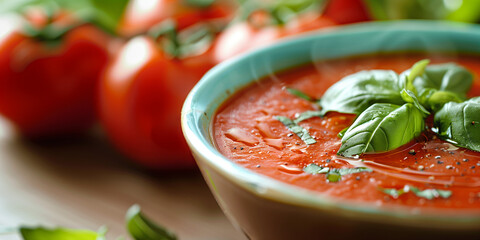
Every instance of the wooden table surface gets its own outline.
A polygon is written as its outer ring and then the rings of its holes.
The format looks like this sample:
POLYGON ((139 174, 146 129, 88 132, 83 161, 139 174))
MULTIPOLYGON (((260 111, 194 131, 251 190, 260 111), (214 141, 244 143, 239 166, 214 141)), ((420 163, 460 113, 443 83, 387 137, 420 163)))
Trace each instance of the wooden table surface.
MULTIPOLYGON (((0 227, 13 227, 21 225, 35 226, 42 225, 50 227, 60 226, 95 230, 104 225, 109 228, 108 239, 115 239, 119 236, 127 236, 124 220, 126 210, 134 203, 138 203, 147 216, 176 233, 181 240, 245 239, 228 221, 219 208, 199 172, 195 171, 178 173, 147 173, 134 167, 112 148, 102 134, 93 134, 79 140, 65 140, 57 142, 39 143, 26 142, 19 138, 5 120, 0 119, 0 227)), ((0 239, 13 240, 21 239, 17 234, 0 235, 0 239)))

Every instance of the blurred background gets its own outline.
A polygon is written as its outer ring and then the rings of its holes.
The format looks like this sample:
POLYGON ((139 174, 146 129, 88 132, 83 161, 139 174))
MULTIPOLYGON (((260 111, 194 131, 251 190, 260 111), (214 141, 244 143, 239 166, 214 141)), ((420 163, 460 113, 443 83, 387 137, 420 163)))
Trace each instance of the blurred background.
POLYGON ((128 235, 125 225, 125 213, 131 205, 137 203, 149 217, 174 232, 179 239, 246 239, 227 220, 215 202, 194 163, 180 129, 180 112, 183 101, 193 86, 210 69, 220 62, 288 37, 294 37, 306 32, 363 22, 405 19, 427 19, 476 23, 480 20, 480 0, 266 0, 260 1, 234 0, 0 0, 0 193, 0 238, 5 239, 23 239, 13 230, 19 226, 45 226, 95 230, 102 226, 107 226, 109 239, 128 235))

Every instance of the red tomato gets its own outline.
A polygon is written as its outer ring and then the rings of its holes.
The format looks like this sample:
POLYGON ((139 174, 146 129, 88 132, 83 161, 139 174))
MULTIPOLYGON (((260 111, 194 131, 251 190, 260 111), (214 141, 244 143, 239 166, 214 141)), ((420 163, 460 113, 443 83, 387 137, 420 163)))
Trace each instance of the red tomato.
MULTIPOLYGON (((95 94, 100 74, 107 62, 109 55, 106 49, 108 37, 91 25, 82 25, 67 32, 58 42, 40 41, 24 34, 17 28, 12 28, 8 31, 0 31, 0 113, 14 124, 25 135, 31 137, 39 137, 78 133, 90 126, 95 119, 95 94)), ((2 30, 6 25, 2 25, 2 30)))
POLYGON ((168 18, 172 18, 176 20, 178 25, 178 29, 182 29, 201 21, 219 19, 224 19, 226 22, 232 18, 235 7, 234 1, 228 0, 217 0, 211 5, 207 7, 197 7, 187 4, 185 0, 131 0, 128 5, 120 24, 119 32, 125 36, 131 36, 140 33, 146 32, 149 28, 162 21, 168 18))
POLYGON ((206 71, 213 66, 209 51, 200 55, 181 59, 170 59, 154 40, 145 36, 140 36, 129 41, 121 50, 118 55, 106 70, 100 89, 100 116, 107 133, 112 141, 123 153, 145 166, 160 169, 178 169, 192 167, 194 163, 182 133, 180 123, 180 113, 183 102, 189 92, 206 71))
POLYGON ((304 14, 285 25, 279 26, 256 26, 250 21, 240 22, 231 26, 219 35, 214 51, 214 58, 217 63, 221 62, 239 54, 255 49, 259 47, 268 45, 275 42, 284 37, 296 35, 301 33, 336 25, 333 21, 327 18, 314 14, 304 14))
POLYGON ((366 7, 363 0, 330 0, 327 5, 324 14, 325 16, 330 18, 340 24, 345 24, 359 22, 367 21, 371 20, 366 7))

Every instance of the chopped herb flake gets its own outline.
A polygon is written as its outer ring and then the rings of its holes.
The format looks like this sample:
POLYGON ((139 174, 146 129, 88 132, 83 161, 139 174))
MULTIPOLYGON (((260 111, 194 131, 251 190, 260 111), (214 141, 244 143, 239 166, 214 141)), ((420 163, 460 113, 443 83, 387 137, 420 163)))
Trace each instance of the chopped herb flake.
POLYGON ((339 182, 341 179, 341 174, 338 172, 330 171, 332 172, 327 173, 326 176, 327 180, 330 182, 339 182))
POLYGON ((321 174, 326 174, 326 177, 329 182, 337 182, 341 180, 341 176, 345 175, 358 173, 363 172, 372 172, 372 170, 368 168, 364 167, 348 168, 336 169, 327 167, 323 167, 313 163, 308 165, 303 169, 305 173, 312 174, 312 175, 321 174))
POLYGON ((292 120, 286 117, 282 116, 276 116, 275 118, 284 124, 287 128, 293 132, 303 141, 308 145, 310 145, 316 143, 316 140, 312 138, 312 137, 306 129, 300 126, 292 120))
POLYGON ((445 198, 443 199, 449 198, 452 194, 452 192, 448 190, 444 190, 430 189, 420 190, 417 188, 409 185, 405 185, 404 188, 398 190, 393 188, 392 189, 386 188, 380 188, 379 190, 388 195, 392 196, 393 198, 397 198, 402 195, 411 191, 413 193, 418 197, 423 198, 430 200, 437 198, 445 198))

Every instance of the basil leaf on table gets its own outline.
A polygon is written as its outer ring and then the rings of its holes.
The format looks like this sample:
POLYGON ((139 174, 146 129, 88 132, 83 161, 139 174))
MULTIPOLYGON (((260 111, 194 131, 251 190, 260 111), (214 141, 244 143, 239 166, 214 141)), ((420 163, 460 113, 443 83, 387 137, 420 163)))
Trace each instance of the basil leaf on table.
POLYGON ((20 233, 24 240, 47 240, 45 239, 52 240, 105 240, 104 236, 106 231, 105 228, 102 229, 98 232, 87 230, 83 230, 60 228, 51 229, 40 227, 35 228, 25 227, 20 227, 20 233))
POLYGON ((144 216, 141 211, 140 207, 137 205, 133 205, 127 212, 126 216, 127 226, 128 231, 132 237, 136 240, 175 240, 178 238, 174 234, 170 232, 166 229, 156 224, 152 221, 144 216))
POLYGON ((451 142, 456 145, 476 151, 480 151, 480 97, 476 97, 461 103, 450 102, 445 104, 434 116, 434 126, 438 129, 438 133, 440 137, 451 142))
POLYGON ((401 105, 404 102, 400 94, 404 84, 400 82, 399 77, 395 72, 386 70, 373 70, 369 71, 362 71, 348 76, 331 86, 325 93, 319 102, 319 104, 322 108, 321 113, 325 114, 330 111, 334 111, 342 113, 359 114, 375 103, 389 103, 401 105))
POLYGON ((425 124, 423 113, 411 103, 407 103, 401 106, 392 104, 378 103, 373 105, 360 114, 355 121, 344 134, 342 140, 342 144, 337 154, 347 157, 352 157, 363 153, 380 152, 388 151, 399 147, 407 143, 419 135, 424 129, 425 124))

